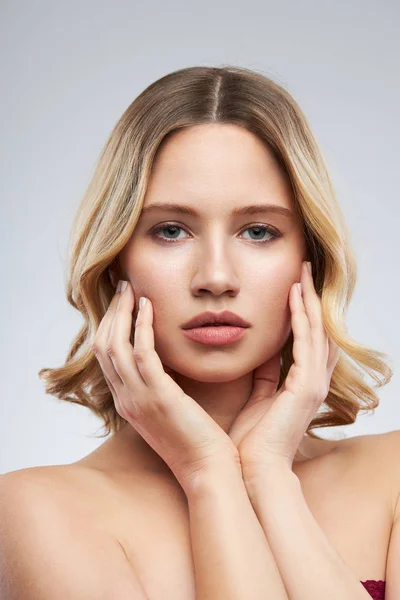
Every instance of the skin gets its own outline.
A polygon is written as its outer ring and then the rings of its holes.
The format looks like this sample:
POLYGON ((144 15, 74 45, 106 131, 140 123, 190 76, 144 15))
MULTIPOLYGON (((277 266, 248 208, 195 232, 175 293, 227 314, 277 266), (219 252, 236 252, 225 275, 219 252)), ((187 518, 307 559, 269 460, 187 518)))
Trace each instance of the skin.
MULTIPOLYGON (((209 124, 192 127, 175 133, 164 141, 156 156, 144 202, 144 209, 158 202, 190 205, 199 213, 199 217, 162 210, 142 214, 130 239, 109 269, 115 284, 120 277, 131 282, 135 297, 133 324, 136 318, 139 296, 149 297, 153 305, 155 348, 165 368, 173 371, 177 384, 192 398, 227 432, 251 395, 253 370, 280 352, 291 331, 289 293, 294 282, 301 280, 302 261, 308 259, 301 220, 295 209, 292 189, 288 178, 267 147, 257 136, 242 128, 228 124, 209 124), (226 308, 247 319, 251 326, 241 341, 233 345, 216 347, 201 345, 185 338, 180 327, 191 317, 206 310, 221 311, 226 308), (236 216, 231 215, 231 211, 246 204, 275 204, 293 212, 290 218, 273 212, 236 216), (269 227, 281 235, 275 239, 268 229, 253 230, 260 225, 269 227), (179 229, 168 230, 171 224, 179 229)), ((116 443, 135 450, 144 459, 161 467, 160 458, 129 424, 113 436, 116 443)))

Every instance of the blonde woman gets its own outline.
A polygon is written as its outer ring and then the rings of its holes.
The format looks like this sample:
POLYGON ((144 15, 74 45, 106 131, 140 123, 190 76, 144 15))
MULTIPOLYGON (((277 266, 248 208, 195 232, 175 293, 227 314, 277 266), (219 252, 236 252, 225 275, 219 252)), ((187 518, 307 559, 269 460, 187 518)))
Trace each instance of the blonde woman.
POLYGON ((76 214, 71 232, 67 296, 85 320, 62 367, 40 370, 48 394, 87 407, 102 419, 109 438, 92 453, 71 464, 23 469, 2 475, 1 599, 114 600, 368 600, 399 600, 400 590, 400 506, 399 431, 337 440, 320 439, 312 429, 353 423, 360 410, 375 410, 380 400, 363 376, 367 374, 382 388, 393 375, 384 354, 361 345, 347 336, 346 313, 356 282, 356 266, 349 235, 320 150, 301 109, 285 89, 261 73, 229 66, 184 68, 155 81, 136 98, 118 121, 102 152, 94 174, 76 214))

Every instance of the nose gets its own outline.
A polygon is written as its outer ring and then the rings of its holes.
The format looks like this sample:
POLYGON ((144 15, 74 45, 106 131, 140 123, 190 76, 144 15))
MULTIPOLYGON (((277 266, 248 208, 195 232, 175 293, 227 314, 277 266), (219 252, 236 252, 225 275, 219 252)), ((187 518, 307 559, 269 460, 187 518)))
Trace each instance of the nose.
POLYGON ((233 296, 238 294, 240 287, 239 279, 235 267, 235 260, 228 242, 224 240, 215 241, 217 237, 215 233, 211 242, 207 244, 206 241, 200 248, 194 275, 191 282, 191 292, 196 296, 209 292, 216 296, 226 294, 233 296))

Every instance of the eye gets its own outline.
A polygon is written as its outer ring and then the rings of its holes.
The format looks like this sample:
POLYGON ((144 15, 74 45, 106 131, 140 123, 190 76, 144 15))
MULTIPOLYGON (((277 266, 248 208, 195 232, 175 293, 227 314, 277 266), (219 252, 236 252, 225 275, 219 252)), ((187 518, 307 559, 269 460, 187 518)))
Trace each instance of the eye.
POLYGON ((280 235, 277 230, 275 230, 270 227, 261 224, 259 225, 254 225, 247 227, 244 231, 250 230, 249 231, 253 230, 258 237, 253 241, 260 243, 268 243, 281 236, 280 235), (270 237, 266 239, 264 237, 267 233, 270 237), (259 238, 260 234, 264 238, 260 240, 259 238))
POLYGON ((183 228, 175 224, 171 223, 167 223, 160 227, 159 227, 151 232, 151 236, 152 235, 157 238, 161 239, 161 241, 165 241, 168 243, 172 242, 177 241, 177 238, 164 238, 159 235, 159 232, 166 231, 164 230, 169 230, 170 235, 172 229, 172 235, 173 235, 177 232, 175 231, 181 229, 183 232, 183 228))
MULTIPOLYGON (((251 238, 257 243, 269 243, 282 236, 278 231, 268 226, 261 224, 255 224, 247 227, 242 231, 252 230, 255 232, 256 238, 251 238), (270 236, 265 239, 260 239, 260 236, 264 238, 266 233, 270 236)), ((179 238, 175 237, 170 238, 161 236, 159 233, 168 230, 170 235, 175 235, 180 230, 185 231, 183 227, 174 223, 165 223, 164 225, 155 229, 150 232, 150 235, 159 239, 163 243, 175 243, 179 241, 179 238)))

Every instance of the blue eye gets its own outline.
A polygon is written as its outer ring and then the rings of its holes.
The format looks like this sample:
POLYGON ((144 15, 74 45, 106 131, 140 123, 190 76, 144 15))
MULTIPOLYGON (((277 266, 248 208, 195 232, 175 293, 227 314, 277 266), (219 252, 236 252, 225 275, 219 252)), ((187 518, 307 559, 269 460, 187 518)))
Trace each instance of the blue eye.
MULTIPOLYGON (((250 226, 246 227, 243 231, 252 230, 256 232, 256 236, 265 235, 266 232, 270 237, 266 239, 252 238, 257 243, 269 243, 280 237, 281 235, 278 231, 271 228, 265 225, 257 224, 250 226)), ((175 235, 178 229, 184 231, 184 228, 174 223, 167 223, 160 227, 159 227, 151 232, 152 236, 157 238, 163 243, 175 243, 181 240, 175 237, 171 238, 166 238, 158 234, 168 229, 170 235, 175 235)))

